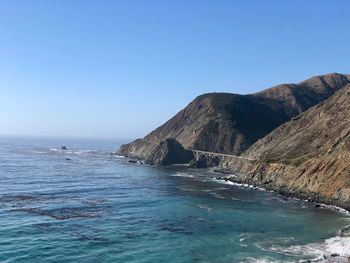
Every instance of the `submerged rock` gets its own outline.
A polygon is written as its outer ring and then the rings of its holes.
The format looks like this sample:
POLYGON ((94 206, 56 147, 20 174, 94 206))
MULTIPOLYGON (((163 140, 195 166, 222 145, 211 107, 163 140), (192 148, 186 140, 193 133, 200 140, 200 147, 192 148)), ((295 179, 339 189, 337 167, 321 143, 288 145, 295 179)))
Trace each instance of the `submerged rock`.
POLYGON ((81 207, 76 207, 60 208, 48 210, 39 208, 28 208, 22 207, 24 208, 19 208, 13 211, 20 211, 43 216, 47 216, 57 220, 63 220, 75 218, 95 218, 100 216, 96 209, 87 208, 81 207))
POLYGON ((194 157, 192 151, 184 149, 184 148, 177 140, 172 138, 168 138, 160 143, 152 152, 148 158, 146 159, 146 163, 150 164, 159 165, 184 164, 189 163, 194 157))

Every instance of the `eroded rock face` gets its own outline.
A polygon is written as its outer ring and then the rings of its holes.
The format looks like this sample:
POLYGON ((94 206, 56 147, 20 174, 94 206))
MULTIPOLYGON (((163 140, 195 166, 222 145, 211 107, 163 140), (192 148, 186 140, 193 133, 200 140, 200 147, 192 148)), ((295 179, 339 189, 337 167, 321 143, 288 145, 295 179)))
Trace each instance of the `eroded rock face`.
MULTIPOLYGON (((119 154, 143 158, 151 156, 150 160, 154 163, 172 163, 167 161, 167 146, 159 142, 169 137, 175 138, 186 148, 233 154, 240 154, 248 159, 240 158, 225 158, 220 165, 223 170, 236 175, 232 180, 244 182, 265 188, 311 200, 340 206, 350 210, 350 84, 350 75, 329 74, 312 78, 297 84, 283 84, 252 95, 241 95, 222 93, 205 94, 197 98, 175 116, 163 125, 142 139, 137 140, 120 148, 119 154)), ((192 167, 203 167, 208 166, 205 160, 191 161, 192 167)))
POLYGON ((149 164, 160 165, 183 164, 188 164, 194 157, 192 151, 187 150, 176 140, 172 138, 168 138, 160 143, 153 151, 145 161, 149 164))
POLYGON ((199 96, 185 108, 164 124, 152 132, 144 138, 122 146, 117 154, 144 159, 147 159, 160 142, 168 138, 174 138, 186 148, 215 152, 234 154, 240 154, 247 149, 254 143, 280 125, 327 98, 350 82, 350 76, 339 74, 330 74, 311 78, 298 84, 282 84, 255 94, 247 95, 242 95, 226 93, 212 93, 199 96))
POLYGON ((219 165, 220 163, 220 162, 219 158, 210 158, 212 157, 207 158, 207 157, 203 155, 197 160, 193 159, 192 161, 191 159, 190 166, 192 168, 204 168, 215 167, 219 165))
POLYGON ((250 147, 242 156, 258 160, 252 164, 243 160, 223 163, 221 167, 230 167, 236 174, 240 174, 240 180, 257 185, 261 185, 267 181, 271 183, 264 187, 318 201, 338 205, 350 210, 350 84, 327 100, 301 114, 296 118, 282 125, 250 147))

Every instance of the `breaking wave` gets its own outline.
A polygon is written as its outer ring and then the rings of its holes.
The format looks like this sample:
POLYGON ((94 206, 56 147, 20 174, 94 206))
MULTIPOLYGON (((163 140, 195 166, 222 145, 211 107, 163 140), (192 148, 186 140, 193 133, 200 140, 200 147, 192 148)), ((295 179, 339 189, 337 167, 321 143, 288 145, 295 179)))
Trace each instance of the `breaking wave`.
MULTIPOLYGON (((349 262, 350 252, 350 225, 340 231, 336 237, 329 238, 322 242, 318 243, 311 243, 303 245, 294 245, 287 247, 277 245, 273 245, 267 249, 258 246, 265 251, 268 251, 289 256, 296 256, 301 257, 306 259, 297 261, 301 263, 312 262, 324 262, 345 263, 349 262)), ((250 258, 243 262, 261 263, 267 262, 271 262, 277 263, 282 261, 271 260, 264 258, 250 258)), ((294 261, 288 261, 291 262, 296 262, 294 261)))
POLYGON ((313 262, 321 262, 328 259, 333 258, 338 258, 339 260, 342 258, 348 258, 350 255, 350 236, 346 237, 338 236, 331 238, 326 240, 322 243, 313 243, 305 245, 297 245, 286 248, 283 248, 276 246, 271 249, 277 252, 282 252, 286 254, 311 256, 315 258, 310 261, 313 262))
POLYGON ((186 177, 193 178, 194 176, 194 175, 187 173, 181 172, 177 172, 173 174, 172 175, 172 176, 179 177, 186 177))
POLYGON ((97 153, 96 150, 87 149, 85 150, 64 150, 57 148, 50 148, 49 150, 52 152, 54 152, 66 154, 74 154, 78 155, 85 154, 95 154, 97 153))

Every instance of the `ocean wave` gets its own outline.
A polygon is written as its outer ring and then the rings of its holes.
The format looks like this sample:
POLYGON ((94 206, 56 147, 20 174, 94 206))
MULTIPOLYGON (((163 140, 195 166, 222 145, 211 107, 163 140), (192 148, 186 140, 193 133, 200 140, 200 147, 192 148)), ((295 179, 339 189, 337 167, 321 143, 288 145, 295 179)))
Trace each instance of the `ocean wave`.
MULTIPOLYGON (((325 240, 321 242, 298 245, 283 246, 279 245, 272 245, 268 247, 264 246, 260 243, 255 245, 260 249, 267 252, 272 252, 283 255, 292 257, 305 258, 297 261, 285 261, 274 260, 267 258, 255 258, 251 257, 241 262, 249 262, 253 263, 266 262, 274 263, 285 262, 294 262, 305 263, 309 262, 338 263, 348 263, 350 258, 350 226, 348 226, 339 231, 338 235, 325 240)), ((239 236, 240 237, 239 242, 244 243, 250 242, 251 234, 244 233, 239 236)), ((292 236, 291 238, 284 238, 280 240, 282 244, 293 240, 292 236)), ((273 243, 279 243, 278 241, 273 243)))
MULTIPOLYGON (((247 258, 246 260, 241 262, 241 263, 245 262, 243 263, 283 263, 280 261, 272 260, 263 258, 259 259, 261 258, 247 258)), ((285 260, 284 263, 287 263, 285 260)))
POLYGON ((60 153, 67 154, 74 154, 78 155, 87 154, 96 154, 97 152, 97 151, 92 149, 80 150, 63 150, 59 148, 50 148, 49 151, 60 153))
POLYGON ((335 211, 346 214, 350 214, 350 212, 340 207, 333 205, 328 205, 320 203, 316 203, 316 205, 320 208, 322 208, 335 211))
POLYGON ((186 177, 193 178, 194 176, 194 175, 187 173, 179 172, 177 172, 175 173, 170 176, 182 177, 186 177))
POLYGON ((205 210, 210 211, 214 210, 213 209, 207 205, 198 204, 198 207, 205 210))
POLYGON ((332 259, 336 262, 348 262, 347 260, 350 256, 350 226, 340 231, 340 233, 338 236, 327 239, 321 243, 312 243, 304 245, 295 245, 287 247, 283 247, 275 245, 271 246, 270 250, 275 252, 290 255, 309 257, 313 257, 313 259, 306 261, 299 261, 302 262, 329 262, 330 259, 332 259), (345 232, 347 236, 342 236, 345 232))
POLYGON ((47 151, 39 150, 27 150, 26 152, 30 153, 39 154, 45 154, 46 152, 47 151))
MULTIPOLYGON (((213 181, 228 185, 236 186, 242 188, 247 188, 262 191, 274 193, 276 192, 272 190, 267 190, 263 188, 248 184, 244 183, 241 183, 233 182, 229 180, 222 179, 212 178, 213 181)), ((342 208, 334 205, 329 205, 321 203, 313 202, 311 203, 314 203, 318 208, 331 210, 346 214, 350 214, 350 212, 345 209, 342 208)), ((284 201, 284 200, 289 202, 294 201, 299 201, 310 202, 309 200, 296 197, 289 196, 282 196, 284 197, 279 200, 284 201)))
POLYGON ((258 190, 263 191, 267 191, 266 189, 259 187, 254 186, 249 184, 243 183, 239 183, 228 180, 213 178, 212 179, 213 181, 228 185, 236 186, 242 188, 246 188, 258 190))
POLYGON ((227 199, 225 197, 214 192, 209 193, 214 196, 216 198, 223 199, 227 199))

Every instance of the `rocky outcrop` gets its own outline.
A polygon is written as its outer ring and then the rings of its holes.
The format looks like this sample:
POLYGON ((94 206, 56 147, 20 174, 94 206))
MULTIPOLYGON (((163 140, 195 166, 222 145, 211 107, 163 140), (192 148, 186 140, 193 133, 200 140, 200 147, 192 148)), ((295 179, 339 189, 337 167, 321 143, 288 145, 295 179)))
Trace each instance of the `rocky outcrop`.
POLYGON ((191 167, 199 168, 213 166, 205 157, 196 161, 190 153, 183 148, 242 155, 238 157, 227 156, 221 160, 219 167, 225 173, 235 174, 224 178, 237 182, 247 183, 286 194, 328 204, 337 205, 350 210, 350 75, 330 74, 311 78, 298 84, 283 84, 252 95, 242 95, 223 93, 205 94, 197 98, 170 120, 144 138, 122 146, 117 154, 145 159, 150 163, 162 165, 190 162, 191 167))
POLYGON ((184 149, 182 145, 176 140, 172 138, 168 138, 160 143, 153 151, 145 161, 149 164, 160 165, 183 164, 188 164, 194 157, 192 151, 184 149))
POLYGON ((335 205, 350 209, 350 84, 330 98, 311 108, 290 121, 282 125, 263 138, 258 141, 242 154, 245 157, 256 160, 251 162, 244 160, 231 160, 221 163, 222 167, 228 169, 237 176, 231 179, 241 181, 266 188, 312 200, 335 205))
POLYGON ((189 163, 189 166, 192 168, 204 168, 215 167, 219 165, 220 164, 220 160, 218 157, 214 158, 205 156, 206 155, 201 155, 199 159, 198 160, 194 159, 189 163))
POLYGON ((174 138, 186 148, 233 154, 240 154, 247 149, 259 139, 263 137, 280 125, 327 98, 350 82, 350 76, 335 73, 311 78, 298 84, 285 84, 274 87, 255 94, 243 95, 224 93, 212 93, 199 96, 185 108, 164 124, 152 132, 144 138, 122 146, 117 152, 121 155, 145 159, 152 155, 160 142, 168 138, 174 138))

